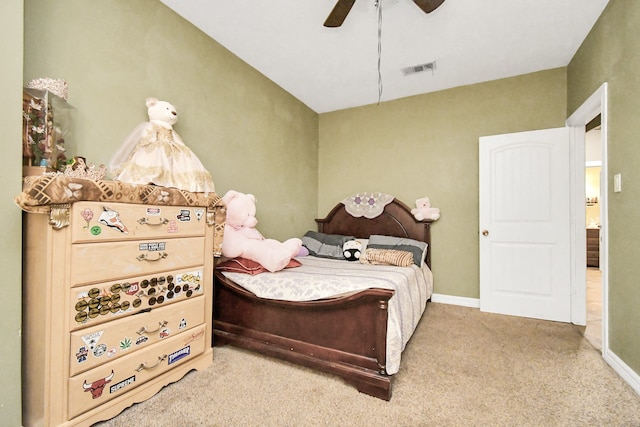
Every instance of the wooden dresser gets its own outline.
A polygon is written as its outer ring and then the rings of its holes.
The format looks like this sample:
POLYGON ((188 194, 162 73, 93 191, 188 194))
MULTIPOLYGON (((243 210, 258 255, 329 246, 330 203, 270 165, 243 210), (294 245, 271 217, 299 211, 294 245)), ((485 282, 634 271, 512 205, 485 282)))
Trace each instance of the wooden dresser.
POLYGON ((212 279, 214 259, 214 228, 206 206, 174 206, 96 201, 80 201, 60 206, 52 206, 50 214, 26 213, 24 227, 23 327, 23 421, 25 426, 87 425, 113 417, 132 404, 149 398, 164 386, 181 378, 192 369, 203 369, 214 361, 211 345, 212 279))
POLYGON ((587 255, 586 253, 587 265, 589 267, 599 267, 599 229, 595 228, 586 228, 586 245, 587 255))

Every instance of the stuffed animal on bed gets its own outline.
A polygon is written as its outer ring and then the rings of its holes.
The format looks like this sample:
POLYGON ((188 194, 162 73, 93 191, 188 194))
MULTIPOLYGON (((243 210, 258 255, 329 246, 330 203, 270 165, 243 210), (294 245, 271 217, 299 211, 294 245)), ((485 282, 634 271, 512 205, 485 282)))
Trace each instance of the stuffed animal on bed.
POLYGON ((430 200, 427 196, 416 200, 416 208, 412 209, 411 212, 418 221, 421 221, 425 219, 435 220, 439 219, 440 215, 440 209, 431 207, 430 200))
POLYGON ((132 184, 151 184, 160 186, 171 187, 192 192, 215 192, 214 184, 211 176, 194 153, 184 143, 173 127, 178 117, 175 107, 170 103, 153 98, 148 98, 146 102, 149 120, 138 125, 131 133, 110 161, 109 170, 113 179, 132 184))
POLYGON ((343 254, 344 258, 348 261, 355 261, 359 260, 362 252, 362 243, 355 239, 351 239, 346 241, 343 245, 343 254))
POLYGON ((246 194, 231 190, 223 196, 222 200, 226 206, 226 220, 222 246, 222 255, 229 258, 242 257, 257 262, 269 271, 273 272, 281 270, 287 266, 293 257, 297 256, 300 251, 302 244, 301 239, 292 238, 282 242, 272 239, 267 239, 255 228, 257 224, 256 213, 256 198, 251 194, 246 194))

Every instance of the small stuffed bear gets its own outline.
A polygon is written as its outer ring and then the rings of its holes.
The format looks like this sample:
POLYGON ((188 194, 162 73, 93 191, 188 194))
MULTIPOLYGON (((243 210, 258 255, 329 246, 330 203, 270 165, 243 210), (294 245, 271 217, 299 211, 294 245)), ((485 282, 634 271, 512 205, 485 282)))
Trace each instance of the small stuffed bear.
POLYGON ((440 215, 440 209, 431 207, 429 197, 424 197, 416 200, 416 208, 412 209, 411 212, 418 221, 421 221, 426 219, 435 220, 439 219, 440 215))
POLYGON ((226 206, 226 220, 222 246, 222 255, 229 258, 242 257, 259 263, 270 272, 274 272, 284 269, 289 263, 300 251, 302 244, 301 239, 292 238, 282 242, 272 239, 266 239, 255 227, 257 223, 256 214, 256 198, 251 194, 244 194, 230 189, 222 199, 226 206))
POLYGON ((359 260, 361 255, 362 249, 362 243, 355 239, 351 239, 346 241, 343 245, 343 252, 344 258, 348 261, 355 261, 359 260))
POLYGON ((193 192, 216 192, 211 175, 204 167, 193 151, 187 147, 173 128, 179 117, 174 106, 170 103, 153 98, 147 98, 146 103, 149 121, 142 123, 135 128, 112 158, 109 165, 109 170, 113 179, 132 184, 151 184, 161 186, 172 187, 193 192))

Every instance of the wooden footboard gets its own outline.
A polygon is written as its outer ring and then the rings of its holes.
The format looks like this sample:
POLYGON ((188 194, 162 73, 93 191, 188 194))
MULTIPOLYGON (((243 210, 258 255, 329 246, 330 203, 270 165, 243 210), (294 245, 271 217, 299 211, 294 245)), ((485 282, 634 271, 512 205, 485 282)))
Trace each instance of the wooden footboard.
POLYGON ((308 302, 296 302, 262 299, 238 286, 219 272, 214 273, 214 310, 213 345, 229 344, 337 375, 355 386, 359 391, 388 401, 391 396, 391 377, 386 374, 386 342, 388 303, 393 294, 393 290, 381 289, 372 289, 335 298, 308 302))

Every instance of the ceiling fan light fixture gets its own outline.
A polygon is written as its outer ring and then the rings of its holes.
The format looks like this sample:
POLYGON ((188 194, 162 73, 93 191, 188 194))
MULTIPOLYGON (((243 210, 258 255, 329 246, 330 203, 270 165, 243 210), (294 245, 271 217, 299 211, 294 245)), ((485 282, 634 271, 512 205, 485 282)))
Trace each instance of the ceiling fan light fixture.
POLYGON ((433 73, 436 67, 436 61, 432 61, 432 62, 425 63, 412 66, 403 68, 401 69, 404 75, 407 76, 413 74, 424 72, 429 70, 433 73))

